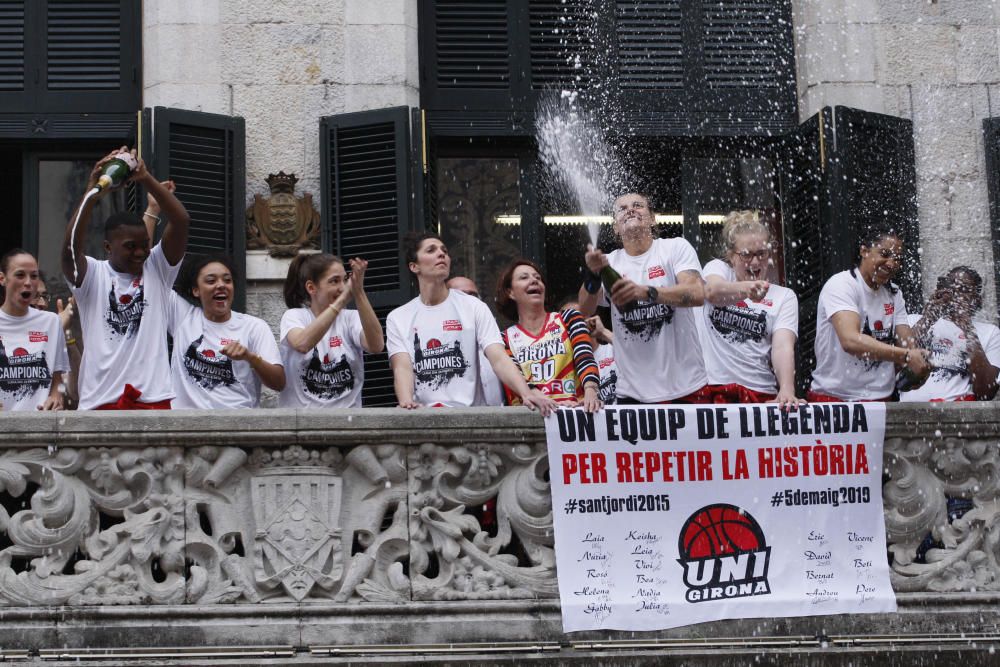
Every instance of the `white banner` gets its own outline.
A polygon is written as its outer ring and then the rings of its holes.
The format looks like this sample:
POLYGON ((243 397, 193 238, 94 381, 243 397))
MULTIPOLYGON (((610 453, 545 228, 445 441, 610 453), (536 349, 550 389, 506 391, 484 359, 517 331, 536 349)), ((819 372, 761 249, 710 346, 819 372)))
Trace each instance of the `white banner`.
POLYGON ((558 572, 564 630, 658 630, 719 619, 886 612, 896 611, 887 560, 881 486, 885 407, 882 403, 832 404, 810 404, 785 413, 775 405, 609 407, 595 415, 565 408, 546 421, 558 572))

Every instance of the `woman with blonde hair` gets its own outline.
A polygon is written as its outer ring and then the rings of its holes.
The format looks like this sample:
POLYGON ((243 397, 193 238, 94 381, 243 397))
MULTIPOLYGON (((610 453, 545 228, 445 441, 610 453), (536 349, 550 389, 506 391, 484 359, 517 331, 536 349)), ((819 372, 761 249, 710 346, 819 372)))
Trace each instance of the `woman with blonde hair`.
POLYGON ((714 403, 757 403, 775 401, 787 408, 800 402, 795 395, 795 346, 798 330, 798 301, 794 291, 767 281, 771 260, 772 245, 770 232, 753 211, 733 211, 726 216, 722 232, 722 258, 710 261, 703 269, 706 285, 706 297, 702 315, 704 360, 709 379, 707 390, 714 403))

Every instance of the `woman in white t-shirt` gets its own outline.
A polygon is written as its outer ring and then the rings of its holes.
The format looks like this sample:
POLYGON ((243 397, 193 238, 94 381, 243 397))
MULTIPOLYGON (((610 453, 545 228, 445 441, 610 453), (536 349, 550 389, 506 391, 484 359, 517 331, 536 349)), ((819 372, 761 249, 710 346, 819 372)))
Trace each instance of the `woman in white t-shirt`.
POLYGON ((0 409, 5 411, 24 410, 63 410, 62 375, 69 370, 63 328, 56 314, 31 307, 38 294, 39 271, 36 259, 29 253, 20 249, 13 249, 0 258, 0 283, 3 299, 0 309, 0 409))
POLYGON ((792 290, 768 282, 767 275, 770 264, 771 238, 768 228, 759 222, 753 211, 733 211, 727 215, 722 232, 724 259, 711 260, 703 269, 706 285, 706 302, 703 307, 702 325, 704 330, 702 345, 709 382, 707 390, 715 403, 757 403, 775 401, 787 408, 802 401, 795 396, 795 344, 798 333, 798 299, 792 290))
POLYGON ((182 293, 191 295, 201 306, 196 306, 174 292, 170 292, 170 307, 168 313, 168 330, 173 339, 171 370, 172 387, 175 394, 172 409, 252 408, 259 407, 261 384, 278 392, 285 386, 285 375, 273 335, 267 324, 259 318, 231 310, 236 290, 232 265, 228 258, 207 256, 200 258, 186 268, 178 287, 182 293))
POLYGON ((538 409, 546 417, 558 404, 538 390, 529 387, 520 370, 505 353, 497 324, 488 308, 479 300, 447 286, 451 265, 450 255, 443 241, 436 234, 408 234, 403 246, 409 269, 418 282, 419 296, 389 313, 387 320, 387 346, 393 373, 395 393, 400 407, 411 409, 422 407, 468 407, 475 403, 480 374, 478 366, 481 351, 503 384, 511 389, 528 409, 538 409))
POLYGON ((368 262, 357 258, 350 260, 351 276, 347 275, 344 263, 338 256, 323 254, 299 254, 290 265, 284 286, 284 298, 289 310, 283 315, 280 325, 280 349, 288 381, 279 398, 279 407, 310 408, 360 407, 364 375, 363 353, 380 353, 384 349, 383 330, 364 290, 364 277, 368 262), (356 303, 357 310, 345 309, 352 300, 356 303))
POLYGON ((623 247, 606 255, 600 250, 589 246, 584 258, 588 270, 579 294, 580 310, 586 316, 593 316, 598 306, 610 307, 615 338, 615 358, 618 369, 617 390, 618 404, 691 403, 708 403, 705 388, 708 382, 699 337, 697 308, 704 302, 704 284, 697 254, 691 244, 680 238, 662 239, 654 233, 655 215, 646 196, 638 193, 628 193, 617 198, 613 205, 614 229, 623 247), (600 274, 608 265, 622 277, 607 291, 602 285, 600 274))
POLYGON ((896 231, 871 231, 861 243, 857 267, 831 276, 822 289, 818 300, 815 345, 816 365, 807 399, 811 402, 892 400, 895 390, 896 365, 905 366, 921 381, 926 379, 931 369, 927 351, 916 346, 907 317, 906 308, 901 291, 891 281, 902 266, 903 240, 896 231))

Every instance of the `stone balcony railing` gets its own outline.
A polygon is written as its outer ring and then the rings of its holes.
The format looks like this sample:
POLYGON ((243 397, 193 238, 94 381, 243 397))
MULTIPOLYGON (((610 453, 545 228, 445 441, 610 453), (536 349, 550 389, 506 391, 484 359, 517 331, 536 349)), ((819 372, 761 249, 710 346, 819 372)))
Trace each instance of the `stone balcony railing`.
MULTIPOLYGON (((524 409, 422 410, 368 409, 330 412, 284 410, 2 415, 0 426, 0 650, 132 646, 296 646, 470 642, 565 642, 560 621, 543 421, 524 409)), ((885 453, 885 513, 898 615, 730 621, 659 633, 657 637, 849 636, 996 631, 1000 560, 1000 409, 991 405, 889 405, 885 453), (946 497, 971 501, 972 510, 949 521, 946 497)), ((636 636, 633 632, 572 635, 585 640, 636 636)))

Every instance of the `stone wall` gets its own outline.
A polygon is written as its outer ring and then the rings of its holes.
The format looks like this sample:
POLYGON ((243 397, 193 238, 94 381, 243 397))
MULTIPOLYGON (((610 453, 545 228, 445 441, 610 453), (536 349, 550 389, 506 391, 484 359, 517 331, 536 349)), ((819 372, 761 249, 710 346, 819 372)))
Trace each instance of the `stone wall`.
POLYGON ((911 119, 914 124, 918 201, 923 257, 924 292, 932 290, 937 276, 956 264, 968 264, 980 271, 986 280, 987 301, 983 313, 994 314, 996 301, 992 281, 994 259, 991 244, 982 119, 1000 115, 1000 51, 997 46, 1000 29, 1000 4, 989 0, 793 0, 800 116, 804 120, 825 106, 842 105, 911 119))
MULTIPOLYGON (((319 118, 328 115, 394 106, 418 106, 417 0, 150 0, 143 3, 144 107, 161 106, 239 116, 246 119, 247 199, 269 192, 264 179, 280 170, 298 175, 297 193, 312 192, 317 209, 321 204, 319 134, 319 118)), ((248 311, 260 316, 276 327, 283 311, 277 275, 284 276, 283 268, 267 266, 261 252, 251 252, 248 257, 248 311)))
MULTIPOLYGON (((237 647, 510 642, 551 643, 637 640, 635 633, 561 633, 543 420, 524 409, 427 410, 368 409, 337 411, 276 410, 140 413, 19 414, 6 416, 0 439, 0 651, 155 646, 237 647)), ((893 581, 902 608, 898 614, 727 621, 640 635, 640 639, 684 642, 785 641, 794 635, 818 648, 821 637, 859 637, 997 631, 1000 570, 995 532, 1000 496, 1000 411, 989 405, 889 405, 885 451, 885 512, 893 581), (948 520, 945 496, 967 500, 972 509, 960 519, 948 520), (927 538, 934 543, 924 557, 918 553, 927 538)))

